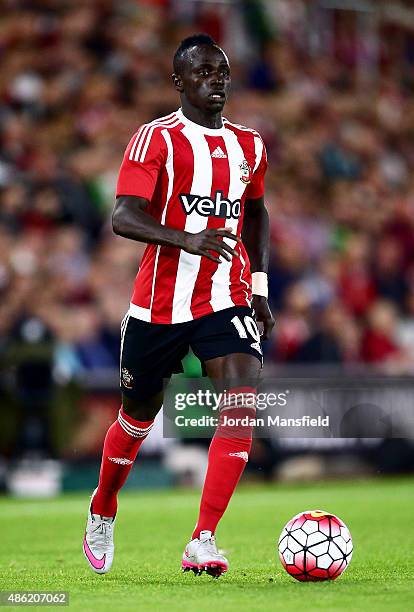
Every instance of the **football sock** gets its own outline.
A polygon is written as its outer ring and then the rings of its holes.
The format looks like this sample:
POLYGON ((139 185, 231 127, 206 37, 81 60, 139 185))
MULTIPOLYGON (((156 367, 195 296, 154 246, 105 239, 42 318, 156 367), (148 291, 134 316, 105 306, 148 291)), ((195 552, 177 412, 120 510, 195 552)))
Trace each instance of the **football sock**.
POLYGON ((124 484, 131 469, 141 445, 153 426, 154 420, 142 422, 134 419, 125 413, 121 407, 117 419, 108 429, 104 443, 98 488, 93 500, 92 512, 107 517, 115 516, 117 509, 117 494, 124 484))
POLYGON ((251 447, 253 425, 249 422, 242 422, 242 418, 248 421, 255 417, 255 389, 248 387, 242 387, 230 390, 220 406, 220 417, 218 426, 209 448, 208 457, 208 466, 202 494, 198 521, 191 538, 198 538, 201 531, 208 530, 214 533, 217 525, 225 511, 246 465, 251 447))

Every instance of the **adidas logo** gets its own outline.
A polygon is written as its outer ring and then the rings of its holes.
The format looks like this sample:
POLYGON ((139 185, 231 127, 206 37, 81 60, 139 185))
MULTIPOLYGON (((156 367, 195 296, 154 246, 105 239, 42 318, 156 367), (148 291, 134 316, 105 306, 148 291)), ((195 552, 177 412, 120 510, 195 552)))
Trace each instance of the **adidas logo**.
POLYGON ((121 465, 130 465, 134 462, 130 460, 125 458, 108 457, 108 460, 121 465))
POLYGON ((215 158, 226 159, 227 157, 226 153, 222 150, 220 146, 217 146, 216 148, 211 155, 212 158, 215 158))
POLYGON ((229 453, 229 456, 238 457, 242 459, 246 462, 248 462, 248 454, 246 451, 242 451, 242 452, 229 453))

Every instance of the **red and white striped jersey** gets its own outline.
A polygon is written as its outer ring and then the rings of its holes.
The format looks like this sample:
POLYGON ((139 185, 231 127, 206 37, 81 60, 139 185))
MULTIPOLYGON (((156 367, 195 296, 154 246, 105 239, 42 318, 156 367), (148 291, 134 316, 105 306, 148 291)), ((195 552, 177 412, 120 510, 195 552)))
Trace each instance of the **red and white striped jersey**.
MULTIPOLYGON (((210 228, 232 227, 233 233, 241 234, 245 201, 261 197, 264 191, 264 179, 267 163, 265 147, 259 134, 253 130, 232 123, 225 119, 220 129, 208 129, 187 119, 180 110, 142 126, 128 144, 120 170, 117 187, 117 196, 124 195, 139 196, 151 201, 145 211, 164 225, 194 233, 210 228)), ((143 321, 166 324, 185 322, 236 305, 251 305, 251 278, 249 260, 244 246, 241 242, 236 245, 241 258, 233 257, 231 261, 223 259, 220 264, 178 248, 149 244, 146 249, 135 281, 129 314, 143 321)), ((236 242, 225 239, 233 248, 236 242)))

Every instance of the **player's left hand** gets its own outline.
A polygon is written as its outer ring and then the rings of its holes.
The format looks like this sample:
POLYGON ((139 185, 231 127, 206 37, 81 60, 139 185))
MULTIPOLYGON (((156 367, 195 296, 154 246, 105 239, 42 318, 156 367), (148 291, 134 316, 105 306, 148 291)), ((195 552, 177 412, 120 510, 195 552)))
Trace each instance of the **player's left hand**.
POLYGON ((275 324, 274 318, 270 310, 267 298, 259 295, 252 295, 252 307, 255 312, 255 316, 258 327, 262 340, 268 339, 275 324))

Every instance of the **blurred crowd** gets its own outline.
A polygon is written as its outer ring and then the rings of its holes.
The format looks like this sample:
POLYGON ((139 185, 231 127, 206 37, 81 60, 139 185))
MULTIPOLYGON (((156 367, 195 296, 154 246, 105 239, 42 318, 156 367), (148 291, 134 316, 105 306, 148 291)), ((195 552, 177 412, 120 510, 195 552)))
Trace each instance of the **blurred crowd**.
POLYGON ((311 23, 320 29, 309 35, 309 3, 300 0, 227 3, 172 1, 97 0, 4 0, 0 25, 0 337, 0 358, 21 360, 28 346, 51 366, 44 375, 68 380, 79 372, 118 367, 120 321, 128 306, 131 287, 145 246, 112 235, 110 220, 117 174, 125 146, 139 125, 178 108, 178 99, 170 81, 172 54, 182 38, 197 31, 208 31, 228 50, 233 70, 234 90, 225 113, 233 121, 257 128, 266 142, 269 159, 266 199, 271 220, 270 302, 278 323, 267 347, 268 363, 365 364, 397 375, 414 371, 414 176, 414 99, 412 92, 414 69, 414 35, 394 25, 379 25, 375 61, 351 14, 342 11, 332 12, 327 26, 315 13, 311 23))

